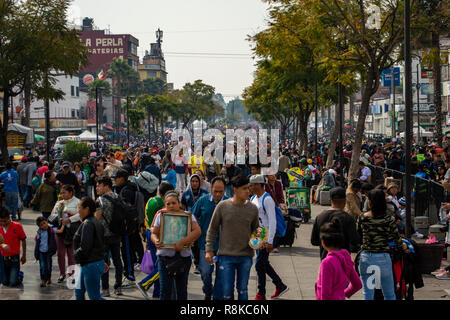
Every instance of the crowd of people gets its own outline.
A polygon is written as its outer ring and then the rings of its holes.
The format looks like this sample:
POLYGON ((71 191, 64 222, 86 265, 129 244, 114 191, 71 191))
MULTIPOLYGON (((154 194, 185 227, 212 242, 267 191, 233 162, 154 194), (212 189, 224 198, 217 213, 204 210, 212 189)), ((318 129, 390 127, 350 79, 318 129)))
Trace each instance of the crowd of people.
MULTIPOLYGON (((270 254, 278 251, 276 211, 278 207, 287 210, 286 192, 291 180, 286 170, 299 167, 305 178, 305 186, 311 189, 311 203, 318 203, 322 193, 329 192, 332 207, 319 215, 314 222, 310 243, 320 247, 321 263, 316 288, 316 299, 346 299, 363 287, 364 299, 373 299, 378 293, 366 283, 371 274, 367 267, 375 265, 380 268, 382 293, 385 299, 396 299, 390 254, 393 246, 408 253, 409 248, 405 243, 405 201, 396 183, 373 185, 372 172, 374 166, 404 172, 404 146, 399 142, 377 143, 369 138, 362 146, 359 178, 346 182, 344 178, 352 153, 351 142, 343 148, 344 162, 339 163, 339 151, 331 167, 327 169, 328 141, 310 144, 306 152, 301 152, 290 140, 281 143, 277 174, 263 176, 260 164, 232 164, 206 163, 203 157, 183 154, 183 149, 174 155, 174 144, 124 145, 124 151, 112 151, 105 144, 100 152, 83 156, 80 162, 42 160, 38 155, 29 155, 17 163, 8 163, 0 178, 4 185, 6 207, 0 212, 0 279, 6 286, 16 286, 21 282, 20 263, 26 263, 26 236, 17 213, 20 205, 42 213, 36 218, 35 257, 40 266, 41 288, 52 284, 52 256, 57 255, 59 274, 57 282, 74 281, 76 299, 84 300, 86 292, 91 300, 100 300, 111 295, 109 276, 111 261, 114 266, 113 294, 122 295, 122 288, 135 286, 147 300, 152 287, 152 298, 187 300, 189 273, 192 265, 194 272, 201 275, 205 300, 233 300, 236 290, 238 300, 248 300, 248 282, 255 252, 258 290, 255 300, 266 300, 266 276, 270 277, 277 288, 271 298, 276 300, 290 289, 269 262, 270 254), (169 247, 164 232, 174 214, 188 217, 188 232, 169 247), (260 226, 268 230, 268 240, 256 251, 249 246, 250 237, 260 226), (153 265, 144 279, 137 283, 135 274, 149 258, 153 265), (80 265, 80 271, 74 276, 73 265, 80 265)), ((415 148, 413 158, 417 163, 417 173, 422 179, 433 179, 445 186, 450 183, 450 161, 447 157, 448 148, 426 147, 415 148)), ((421 197, 420 182, 416 182, 415 197, 421 197)))

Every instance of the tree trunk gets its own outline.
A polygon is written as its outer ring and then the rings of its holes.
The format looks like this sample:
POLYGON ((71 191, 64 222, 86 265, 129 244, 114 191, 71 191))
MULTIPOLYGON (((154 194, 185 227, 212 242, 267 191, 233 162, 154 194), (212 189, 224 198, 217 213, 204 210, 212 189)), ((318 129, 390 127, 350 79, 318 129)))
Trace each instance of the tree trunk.
POLYGON ((373 74, 369 73, 368 78, 366 85, 363 90, 363 92, 360 111, 357 124, 355 137, 355 141, 353 145, 352 155, 350 167, 348 174, 348 181, 357 178, 359 167, 360 156, 362 145, 363 133, 364 135, 366 117, 367 115, 371 97, 376 91, 378 87, 377 78, 373 74))
POLYGON ((300 149, 300 150, 306 154, 307 154, 308 146, 308 136, 307 132, 308 128, 308 122, 311 112, 309 111, 304 111, 304 110, 298 114, 297 118, 299 126, 300 149))
POLYGON ((28 78, 25 83, 24 90, 24 100, 25 116, 23 124, 24 126, 29 127, 30 125, 30 119, 31 95, 31 84, 28 78))
MULTIPOLYGON (((326 164, 326 168, 331 168, 334 162, 334 157, 336 153, 337 139, 338 141, 339 135, 340 121, 341 117, 340 117, 338 112, 335 112, 335 124, 334 128, 333 135, 328 146, 329 147, 328 151, 328 155, 326 164)), ((331 107, 328 108, 329 116, 331 107)), ((330 122, 330 118, 329 121, 327 122, 330 122)))
POLYGON ((441 88, 441 76, 440 57, 440 53, 439 34, 432 31, 432 43, 433 51, 435 51, 435 56, 433 62, 433 75, 434 91, 434 95, 433 99, 435 111, 435 126, 434 131, 433 138, 440 147, 442 147, 442 136, 443 138, 442 129, 442 111, 441 88))
POLYGON ((9 158, 7 142, 7 136, 9 117, 8 113, 9 109, 8 108, 8 104, 10 97, 7 91, 8 90, 5 90, 3 100, 3 122, 1 123, 0 130, 0 141, 2 156, 3 163, 5 164, 9 162, 9 158))

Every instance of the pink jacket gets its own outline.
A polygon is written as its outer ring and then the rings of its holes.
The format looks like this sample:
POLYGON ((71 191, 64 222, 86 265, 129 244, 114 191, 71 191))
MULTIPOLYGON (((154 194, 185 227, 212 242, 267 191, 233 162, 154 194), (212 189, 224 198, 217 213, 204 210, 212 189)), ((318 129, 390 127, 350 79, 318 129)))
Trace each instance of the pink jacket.
POLYGON ((316 296, 316 300, 345 300, 345 298, 350 298, 351 296, 362 288, 362 283, 354 267, 354 264, 348 251, 344 249, 341 250, 328 252, 327 257, 322 262, 320 266, 318 278, 315 286, 316 296))

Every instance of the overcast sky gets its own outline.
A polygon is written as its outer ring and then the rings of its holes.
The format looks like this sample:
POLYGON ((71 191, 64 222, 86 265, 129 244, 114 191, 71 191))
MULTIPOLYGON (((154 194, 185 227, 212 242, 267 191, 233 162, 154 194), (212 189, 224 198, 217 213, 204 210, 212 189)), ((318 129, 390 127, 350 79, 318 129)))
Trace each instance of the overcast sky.
POLYGON ((246 40, 248 34, 252 35, 266 28, 267 10, 267 5, 260 0, 130 0, 126 1, 110 0, 74 0, 71 15, 81 18, 89 17, 94 19, 94 24, 100 29, 110 29, 113 34, 129 33, 139 39, 138 55, 142 58, 146 50, 150 50, 150 42, 156 42, 155 31, 159 28, 164 31, 163 46, 168 74, 168 81, 173 82, 176 89, 180 88, 187 82, 191 82, 200 79, 216 88, 216 92, 223 94, 226 101, 241 95, 245 87, 250 86, 253 80, 254 62, 251 56, 251 43, 246 40), (205 57, 197 53, 239 54, 225 57, 212 56, 205 57), (181 55, 186 53, 190 55, 181 55))

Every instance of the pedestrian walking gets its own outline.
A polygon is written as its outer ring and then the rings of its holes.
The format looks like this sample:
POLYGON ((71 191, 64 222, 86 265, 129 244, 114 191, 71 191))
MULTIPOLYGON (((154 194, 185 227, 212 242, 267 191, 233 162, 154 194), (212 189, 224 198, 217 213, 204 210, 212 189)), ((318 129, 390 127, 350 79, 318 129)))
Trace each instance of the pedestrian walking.
POLYGON ((315 285, 316 296, 316 300, 345 300, 345 298, 349 298, 362 288, 362 283, 354 267, 354 264, 349 252, 343 248, 344 244, 344 236, 339 218, 335 217, 329 222, 324 223, 320 229, 320 233, 321 245, 328 253, 325 259, 321 261, 319 272, 318 279, 315 285))
POLYGON ((275 300, 288 291, 290 289, 283 282, 270 263, 269 256, 276 244, 276 236, 275 238, 277 224, 275 207, 276 205, 270 194, 265 191, 265 180, 263 175, 253 175, 250 179, 251 192, 255 195, 251 201, 258 209, 260 226, 266 228, 268 232, 268 238, 266 243, 264 243, 264 248, 257 250, 257 257, 255 266, 258 277, 258 292, 254 300, 266 300, 266 275, 269 275, 276 288, 275 293, 270 297, 275 300))
POLYGON ((0 176, 0 181, 4 182, 5 202, 5 207, 11 214, 13 222, 17 220, 16 214, 18 209, 19 199, 19 183, 18 185, 19 177, 17 171, 12 168, 12 164, 8 161, 6 164, 6 170, 0 176))
POLYGON ((96 211, 96 203, 91 197, 83 197, 78 203, 78 210, 82 222, 75 234, 73 244, 75 261, 81 268, 75 283, 75 294, 76 300, 85 300, 85 293, 87 292, 90 300, 104 300, 100 293, 100 284, 102 274, 107 271, 108 267, 104 260, 105 251, 104 240, 104 230, 103 226, 94 215, 96 211))
POLYGON ((206 236, 206 259, 209 264, 213 264, 214 250, 215 243, 220 231, 218 255, 218 267, 223 286, 223 294, 224 300, 233 300, 235 283, 239 300, 248 300, 248 284, 254 251, 249 245, 249 241, 252 233, 259 227, 258 212, 258 208, 248 200, 250 192, 249 189, 249 178, 242 176, 237 176, 232 179, 233 191, 233 198, 220 202, 215 209, 206 236))
MULTIPOLYGON (((199 255, 199 269, 203 284, 202 290, 205 296, 204 300, 223 300, 222 286, 222 282, 220 278, 220 274, 216 268, 214 287, 212 284, 212 275, 215 269, 214 264, 209 264, 206 260, 206 252, 205 248, 206 242, 206 235, 215 209, 218 203, 229 198, 225 196, 226 183, 222 177, 215 177, 211 182, 211 193, 201 196, 195 204, 192 210, 192 212, 197 219, 201 229, 202 233, 198 241, 199 255)), ((217 240, 214 246, 214 253, 216 256, 219 246, 219 241, 217 240)))
POLYGON ((35 239, 35 245, 34 256, 37 261, 39 261, 40 271, 40 276, 41 282, 40 287, 46 287, 51 284, 52 262, 52 258, 55 253, 57 249, 56 246, 55 231, 49 225, 47 219, 43 216, 41 216, 36 219, 36 224, 38 227, 37 233, 35 239))
POLYGON ((165 211, 161 210, 156 214, 151 232, 151 238, 157 249, 157 262, 161 289, 160 300, 172 300, 172 291, 175 287, 176 293, 176 300, 187 300, 187 294, 189 271, 192 263, 191 258, 192 253, 190 249, 186 249, 185 246, 189 245, 199 238, 201 234, 200 228, 194 216, 192 216, 191 231, 188 236, 175 243, 175 249, 166 249, 161 247, 162 243, 160 237, 161 216, 166 212, 183 212, 179 198, 178 193, 169 191, 165 196, 165 211), (176 270, 171 269, 175 264, 176 270))

